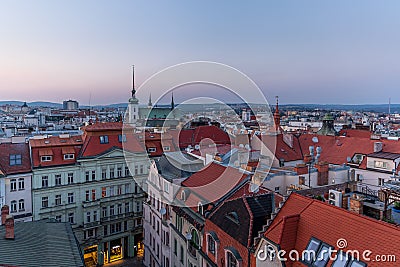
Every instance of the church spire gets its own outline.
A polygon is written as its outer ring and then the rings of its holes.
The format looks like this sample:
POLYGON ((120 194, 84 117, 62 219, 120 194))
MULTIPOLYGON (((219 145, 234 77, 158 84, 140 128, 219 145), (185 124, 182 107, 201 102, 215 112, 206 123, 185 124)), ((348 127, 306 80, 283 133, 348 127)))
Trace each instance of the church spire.
POLYGON ((280 131, 280 121, 279 104, 279 98, 280 97, 276 96, 276 106, 274 114, 275 129, 278 131, 280 131))
POLYGON ((151 108, 152 106, 151 94, 150 92, 149 98, 148 107, 151 108))
POLYGON ((135 82, 135 76, 134 69, 134 65, 132 65, 132 89, 131 93, 132 95, 132 99, 135 99, 136 98, 135 93, 136 95, 135 82))
POLYGON ((172 91, 171 105, 171 110, 173 110, 175 108, 174 99, 173 93, 172 91))

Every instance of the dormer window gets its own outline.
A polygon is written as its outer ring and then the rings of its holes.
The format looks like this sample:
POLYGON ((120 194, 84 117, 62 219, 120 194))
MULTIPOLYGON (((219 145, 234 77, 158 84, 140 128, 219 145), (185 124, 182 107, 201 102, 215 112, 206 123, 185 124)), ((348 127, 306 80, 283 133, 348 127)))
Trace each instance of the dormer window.
POLYGON ((73 160, 74 158, 74 154, 64 154, 64 160, 73 160))
POLYGON ((108 144, 109 143, 109 139, 107 135, 103 135, 105 136, 100 136, 100 144, 108 144))
POLYGON ((41 156, 41 162, 48 162, 52 161, 52 156, 41 156))
POLYGON ((163 149, 165 151, 170 151, 170 146, 164 146, 163 149))
POLYGON ((198 213, 202 215, 203 215, 204 210, 203 207, 202 203, 199 202, 198 205, 198 213))
POLYGON ((18 154, 12 154, 14 155, 10 155, 9 160, 10 166, 17 166, 22 164, 22 155, 18 154))
POLYGON ((226 217, 234 222, 234 223, 239 224, 239 217, 237 213, 238 212, 233 211, 229 213, 226 216, 226 217))
POLYGON ((181 199, 182 201, 186 201, 186 194, 184 190, 181 192, 181 199))
POLYGON ((154 147, 150 147, 149 149, 148 147, 148 152, 153 153, 151 152, 156 152, 156 148, 154 147))
POLYGON ((127 142, 127 139, 125 134, 120 134, 118 137, 118 139, 120 143, 124 143, 127 142))

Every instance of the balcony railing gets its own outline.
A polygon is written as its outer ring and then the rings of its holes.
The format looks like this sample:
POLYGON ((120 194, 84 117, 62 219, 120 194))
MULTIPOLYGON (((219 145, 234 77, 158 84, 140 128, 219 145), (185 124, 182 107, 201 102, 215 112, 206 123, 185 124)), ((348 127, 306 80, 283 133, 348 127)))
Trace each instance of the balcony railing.
POLYGON ((141 212, 128 212, 130 213, 125 213, 112 215, 107 217, 102 217, 100 221, 103 222, 115 220, 126 218, 131 218, 142 217, 143 213, 141 212))

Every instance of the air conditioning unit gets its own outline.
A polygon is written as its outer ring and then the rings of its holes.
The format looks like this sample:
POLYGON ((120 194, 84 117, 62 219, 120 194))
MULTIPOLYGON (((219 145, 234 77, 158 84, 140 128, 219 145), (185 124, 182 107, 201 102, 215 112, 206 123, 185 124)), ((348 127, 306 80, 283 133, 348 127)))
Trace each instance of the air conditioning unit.
POLYGON ((329 204, 330 204, 334 205, 338 207, 342 207, 342 199, 343 195, 342 192, 334 190, 329 190, 329 204))

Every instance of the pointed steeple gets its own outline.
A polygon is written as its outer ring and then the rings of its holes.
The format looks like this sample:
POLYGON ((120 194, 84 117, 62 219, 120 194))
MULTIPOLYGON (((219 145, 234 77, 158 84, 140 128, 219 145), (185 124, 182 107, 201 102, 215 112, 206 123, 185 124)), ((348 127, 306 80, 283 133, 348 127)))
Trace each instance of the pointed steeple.
POLYGON ((172 111, 175 107, 173 93, 172 91, 171 105, 171 109, 172 111))
POLYGON ((274 114, 274 119, 275 127, 276 131, 280 131, 280 121, 279 104, 279 98, 280 97, 276 96, 276 106, 274 114))
POLYGON ((149 98, 148 107, 151 108, 152 106, 151 94, 150 92, 149 98))
POLYGON ((131 90, 132 98, 134 99, 136 98, 135 93, 136 95, 135 83, 135 79, 134 75, 135 77, 134 69, 134 65, 132 65, 132 92, 131 90))

